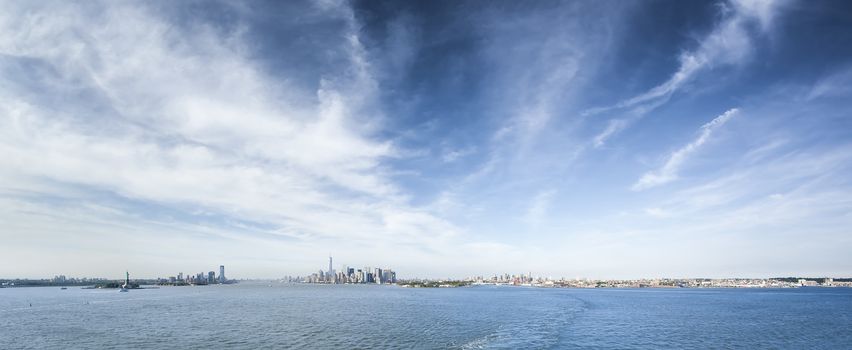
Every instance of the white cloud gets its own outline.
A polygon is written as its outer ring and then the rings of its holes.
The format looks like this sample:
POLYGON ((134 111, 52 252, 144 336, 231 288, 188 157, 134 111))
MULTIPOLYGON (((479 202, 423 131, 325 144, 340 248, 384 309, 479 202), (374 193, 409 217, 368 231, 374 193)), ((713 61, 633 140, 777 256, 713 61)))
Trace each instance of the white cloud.
POLYGON ((823 97, 844 97, 852 94, 852 69, 847 69, 832 74, 817 81, 810 89, 805 98, 808 101, 823 97))
POLYGON ((608 122, 606 129, 602 132, 594 137, 594 147, 602 147, 607 139, 611 136, 617 133, 626 128, 629 123, 626 119, 613 119, 608 122))
POLYGON ((666 218, 671 216, 672 214, 664 209, 657 207, 653 207, 651 208, 647 208, 644 210, 645 214, 646 214, 652 217, 659 218, 666 218))
POLYGON ((758 23, 762 33, 766 33, 769 29, 773 17, 778 10, 780 2, 767 0, 743 1, 731 1, 722 13, 729 12, 723 20, 715 26, 713 30, 699 42, 696 49, 681 53, 677 70, 664 82, 640 94, 622 101, 612 106, 594 108, 584 111, 582 115, 592 115, 611 110, 646 106, 637 111, 628 119, 617 119, 609 122, 604 130, 593 138, 595 147, 601 147, 608 139, 622 131, 630 122, 643 116, 666 101, 670 96, 692 80, 699 72, 721 65, 739 64, 746 61, 753 47, 753 40, 749 30, 749 25, 754 22, 758 23))
POLYGON ((537 193, 530 203, 526 211, 524 218, 528 224, 534 227, 538 227, 542 225, 547 216, 553 198, 556 194, 556 190, 548 190, 544 191, 537 193))
MULTIPOLYGON (((386 173, 383 161, 398 154, 394 144, 375 136, 381 127, 381 110, 374 107, 377 87, 350 8, 339 3, 325 6, 330 20, 338 18, 346 23, 342 39, 329 44, 329 50, 339 50, 343 68, 329 67, 314 91, 304 87, 313 85, 270 75, 246 52, 244 30, 227 32, 199 23, 178 27, 139 3, 103 3, 96 15, 75 4, 13 3, 0 17, 0 70, 21 73, 11 83, 0 86, 0 151, 6 165, 0 171, 5 196, 15 196, 24 189, 37 195, 28 198, 34 211, 52 211, 39 198, 73 196, 78 187, 111 193, 131 201, 166 206, 177 212, 187 208, 260 224, 256 232, 299 240, 340 239, 339 244, 380 240, 410 244, 439 245, 459 230, 447 221, 408 204, 406 195, 386 173)), ((65 230, 59 219, 56 226, 38 232, 61 241, 65 230)), ((174 224, 170 231, 206 232, 197 226, 174 224)), ((2 239, 24 233, 3 230, 2 239)), ((17 215, 15 220, 36 220, 34 216, 17 215)), ((57 215, 75 216, 70 212, 56 211, 57 215)), ((22 228, 34 223, 17 223, 22 228)), ((90 226, 101 222, 91 218, 90 226)))
POLYGON ((652 188, 683 178, 676 191, 650 191, 634 197, 620 183, 624 162, 636 150, 621 148, 602 157, 579 157, 588 149, 601 146, 717 66, 748 62, 757 30, 769 33, 778 7, 773 3, 727 2, 716 26, 687 52, 660 84, 623 99, 619 116, 600 121, 598 135, 587 135, 589 118, 574 118, 578 98, 597 85, 594 72, 621 40, 609 40, 623 19, 586 3, 562 4, 557 10, 538 8, 508 21, 496 8, 476 21, 471 49, 453 44, 452 65, 459 70, 475 63, 487 79, 447 90, 472 109, 463 121, 444 116, 438 104, 391 121, 379 107, 380 82, 423 67, 418 54, 449 38, 416 31, 417 18, 402 18, 387 27, 390 52, 368 51, 357 19, 346 1, 325 1, 305 11, 331 35, 303 37, 328 61, 309 63, 307 73, 257 56, 251 23, 205 24, 202 17, 180 24, 141 3, 10 2, 0 17, 0 76, 0 258, 0 275, 28 277, 56 273, 110 276, 117 267, 103 265, 103 260, 120 261, 137 276, 202 270, 223 262, 238 277, 273 277, 316 270, 330 250, 337 262, 396 268, 406 277, 525 271, 595 277, 642 277, 678 274, 727 275, 726 264, 771 266, 765 271, 785 273, 803 264, 782 259, 806 248, 822 251, 827 263, 804 272, 848 271, 850 212, 849 166, 852 153, 843 132, 842 106, 828 106, 848 93, 849 72, 826 77, 781 110, 766 106, 765 94, 742 93, 750 116, 737 122, 736 146, 743 152, 712 153, 720 168, 703 174, 689 172, 736 111, 728 111, 664 152, 633 185, 633 190, 652 188), (419 138, 393 138, 395 125, 410 130, 419 138), (412 151, 402 148, 410 140, 435 144, 412 151), (420 117, 434 118, 421 127, 405 125, 420 117), (436 160, 423 156, 438 149, 436 160))
POLYGON ((655 171, 649 172, 644 175, 632 186, 632 190, 638 191, 668 183, 677 179, 679 170, 683 163, 707 141, 714 130, 723 125, 739 111, 735 108, 727 111, 702 126, 698 137, 690 143, 670 154, 663 167, 655 171))
POLYGON ((824 235, 821 239, 837 234, 846 235, 844 228, 848 226, 848 217, 841 216, 850 210, 850 187, 845 176, 852 154, 847 147, 839 147, 814 154, 807 152, 795 152, 791 154, 780 154, 747 167, 735 169, 731 175, 667 195, 662 205, 663 209, 675 213, 686 221, 677 224, 707 233, 741 232, 758 241, 771 238, 762 236, 766 232, 773 232, 772 239, 798 239, 804 236, 824 235), (790 232, 790 236, 784 237, 780 232, 790 232))
POLYGON ((475 154, 476 150, 473 146, 468 148, 458 149, 449 150, 444 153, 441 158, 446 163, 450 163, 454 162, 459 159, 475 154))
POLYGON ((784 0, 735 0, 730 3, 735 7, 737 12, 742 13, 746 16, 757 20, 762 30, 766 31, 771 27, 773 20, 780 8, 790 1, 784 0))

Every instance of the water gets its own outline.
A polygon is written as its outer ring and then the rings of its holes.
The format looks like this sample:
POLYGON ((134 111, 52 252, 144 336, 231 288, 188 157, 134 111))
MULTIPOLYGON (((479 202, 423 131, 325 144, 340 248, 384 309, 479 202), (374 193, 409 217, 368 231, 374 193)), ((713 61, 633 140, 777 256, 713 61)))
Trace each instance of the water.
POLYGON ((246 283, 235 285, 195 287, 169 287, 120 293, 116 290, 97 290, 46 288, 0 288, 0 349, 135 348, 224 348, 247 349, 314 348, 379 349, 582 348, 822 348, 852 348, 852 288, 758 289, 684 289, 592 290, 507 287, 477 287, 446 289, 410 289, 391 286, 254 284, 246 283))

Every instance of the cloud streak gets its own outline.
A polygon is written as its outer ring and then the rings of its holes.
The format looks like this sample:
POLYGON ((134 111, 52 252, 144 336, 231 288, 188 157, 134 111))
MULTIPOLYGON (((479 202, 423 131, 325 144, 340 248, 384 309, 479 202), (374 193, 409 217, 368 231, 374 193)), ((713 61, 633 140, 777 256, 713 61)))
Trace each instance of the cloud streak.
POLYGON ((556 190, 547 190, 537 193, 530 203, 526 211, 524 218, 529 225, 536 228, 542 225, 546 218, 553 198, 556 194, 556 190))
POLYGON ((728 3, 723 3, 721 8, 724 18, 709 34, 700 40, 696 49, 680 53, 678 69, 664 82, 640 94, 619 102, 612 106, 593 108, 582 112, 587 116, 620 109, 635 108, 629 117, 610 120, 605 129, 594 137, 593 143, 596 148, 601 147, 610 139, 652 110, 663 104, 677 91, 693 80, 698 73, 722 65, 731 65, 745 62, 754 46, 750 25, 757 22, 761 34, 769 31, 773 18, 780 7, 781 1, 757 0, 735 0, 728 3))
POLYGON ((634 191, 640 191, 665 184, 676 180, 683 163, 687 161, 690 156, 696 152, 707 142, 714 130, 718 129, 732 118, 738 113, 738 109, 733 108, 718 116, 701 127, 699 136, 694 140, 688 144, 670 154, 664 164, 660 169, 646 173, 630 188, 634 191))

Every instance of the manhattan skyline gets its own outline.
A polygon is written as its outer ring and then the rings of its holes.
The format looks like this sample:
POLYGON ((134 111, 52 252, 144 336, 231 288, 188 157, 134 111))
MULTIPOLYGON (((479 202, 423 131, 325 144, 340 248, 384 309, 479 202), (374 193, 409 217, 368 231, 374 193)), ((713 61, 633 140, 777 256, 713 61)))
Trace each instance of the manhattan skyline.
POLYGON ((366 266, 391 266, 401 277, 464 277, 502 271, 550 276, 608 279, 705 277, 852 276, 852 5, 842 1, 729 1, 425 2, 321 1, 267 2, 119 2, 1 1, 0 33, 0 277, 114 276, 127 271, 149 278, 170 271, 207 271, 213 261, 246 278, 273 278, 315 271, 328 256, 366 266))

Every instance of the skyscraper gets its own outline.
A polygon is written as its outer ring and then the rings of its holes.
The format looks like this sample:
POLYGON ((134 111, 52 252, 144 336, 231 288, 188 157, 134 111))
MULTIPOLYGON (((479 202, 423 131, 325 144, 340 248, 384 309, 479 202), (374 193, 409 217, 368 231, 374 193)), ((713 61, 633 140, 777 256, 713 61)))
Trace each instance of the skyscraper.
POLYGON ((219 274, 219 283, 224 284, 226 280, 224 270, 224 265, 220 265, 219 274))
POLYGON ((329 256, 329 261, 328 272, 329 274, 333 274, 333 269, 332 258, 333 257, 329 256))

